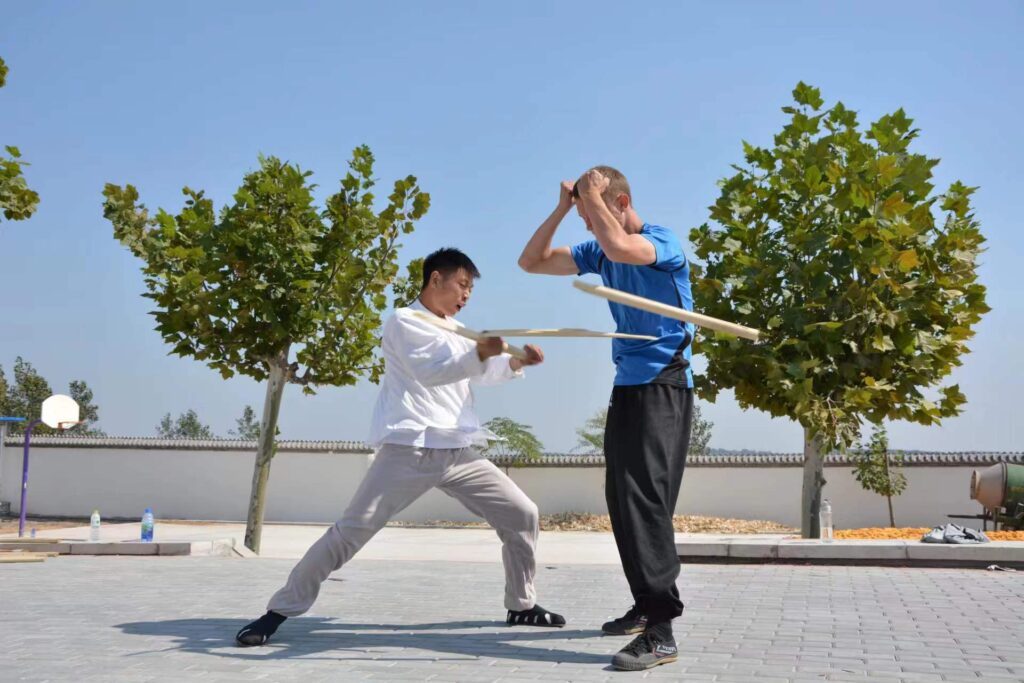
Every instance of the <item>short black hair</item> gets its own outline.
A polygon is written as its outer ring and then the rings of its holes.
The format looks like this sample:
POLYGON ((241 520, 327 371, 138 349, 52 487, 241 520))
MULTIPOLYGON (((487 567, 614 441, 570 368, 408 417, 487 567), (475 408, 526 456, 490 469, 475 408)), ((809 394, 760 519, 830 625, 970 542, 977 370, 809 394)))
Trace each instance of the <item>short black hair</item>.
POLYGON ((422 290, 428 286, 431 274, 436 271, 446 278, 460 269, 464 269, 475 279, 482 275, 470 258, 457 248, 447 247, 436 250, 426 257, 423 266, 423 277, 422 290))

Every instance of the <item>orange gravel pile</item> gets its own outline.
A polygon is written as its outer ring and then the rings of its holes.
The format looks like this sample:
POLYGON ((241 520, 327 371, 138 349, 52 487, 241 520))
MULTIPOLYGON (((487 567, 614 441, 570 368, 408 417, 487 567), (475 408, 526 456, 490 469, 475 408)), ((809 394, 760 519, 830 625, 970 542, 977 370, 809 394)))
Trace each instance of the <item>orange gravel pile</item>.
MULTIPOLYGON (((775 522, 762 520, 745 520, 689 515, 685 516, 677 515, 673 519, 676 532, 726 534, 779 534, 792 532, 796 529, 775 522)), ((610 516, 574 512, 540 516, 540 529, 547 531, 588 531, 611 532, 610 516)), ((387 526, 408 527, 475 528, 486 528, 487 524, 480 522, 465 522, 435 521, 414 523, 397 521, 391 521, 387 526)))
MULTIPOLYGON (((919 540, 923 535, 931 530, 930 528, 863 528, 859 529, 835 530, 834 538, 848 540, 852 539, 873 540, 919 540)), ((993 541, 1024 541, 1024 531, 985 531, 986 536, 993 541)))

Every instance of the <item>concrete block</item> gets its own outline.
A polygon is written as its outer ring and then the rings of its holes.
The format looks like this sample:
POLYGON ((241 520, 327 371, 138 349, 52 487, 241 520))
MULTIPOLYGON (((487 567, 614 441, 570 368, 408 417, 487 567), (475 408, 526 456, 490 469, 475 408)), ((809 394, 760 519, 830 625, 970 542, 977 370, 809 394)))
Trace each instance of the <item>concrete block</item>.
POLYGON ((71 542, 70 547, 70 554, 75 555, 157 555, 157 543, 115 543, 93 542, 71 542))
POLYGON ((62 542, 44 543, 22 543, 5 541, 0 544, 0 550, 16 550, 36 552, 55 552, 61 554, 70 554, 70 544, 62 542))
MULTIPOLYGON (((190 550, 188 554, 195 556, 206 556, 235 557, 234 547, 235 543, 234 539, 229 538, 227 539, 219 539, 208 541, 199 541, 190 543, 190 550)), ((162 551, 158 554, 164 555, 168 554, 162 551)))
POLYGON ((736 539, 729 542, 728 547, 728 556, 733 558, 750 559, 777 559, 779 556, 779 540, 740 540, 736 539))
POLYGON ((964 562, 1012 563, 1024 563, 1024 543, 994 542, 986 544, 973 545, 933 544, 916 542, 908 544, 908 557, 913 560, 964 562))
POLYGON ((161 543, 141 544, 139 545, 153 545, 157 547, 157 554, 164 556, 175 556, 190 555, 192 543, 188 542, 159 542, 161 543))
POLYGON ((703 558, 710 557, 727 557, 727 547, 726 543, 720 542, 694 541, 686 540, 677 540, 676 545, 677 555, 681 557, 703 558))
POLYGON ((905 561, 907 557, 906 541, 845 541, 828 543, 817 540, 786 540, 779 543, 779 559, 807 560, 822 559, 875 561, 905 561))

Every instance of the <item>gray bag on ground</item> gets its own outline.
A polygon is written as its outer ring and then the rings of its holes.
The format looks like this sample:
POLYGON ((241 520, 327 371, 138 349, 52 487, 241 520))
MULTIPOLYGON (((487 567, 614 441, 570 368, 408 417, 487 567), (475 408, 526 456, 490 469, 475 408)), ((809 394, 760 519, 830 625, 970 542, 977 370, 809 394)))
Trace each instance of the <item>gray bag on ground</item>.
POLYGON ((921 541, 927 543, 969 544, 986 543, 991 542, 983 532, 950 523, 943 526, 937 526, 923 536, 921 541))

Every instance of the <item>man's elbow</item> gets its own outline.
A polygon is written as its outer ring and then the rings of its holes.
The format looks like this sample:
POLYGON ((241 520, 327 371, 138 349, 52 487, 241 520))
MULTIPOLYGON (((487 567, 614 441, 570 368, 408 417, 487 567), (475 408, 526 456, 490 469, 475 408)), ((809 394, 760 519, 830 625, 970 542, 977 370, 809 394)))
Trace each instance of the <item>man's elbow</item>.
POLYGON ((519 267, 524 271, 528 273, 534 273, 537 266, 537 261, 528 257, 528 256, 524 254, 519 257, 518 262, 519 267))

